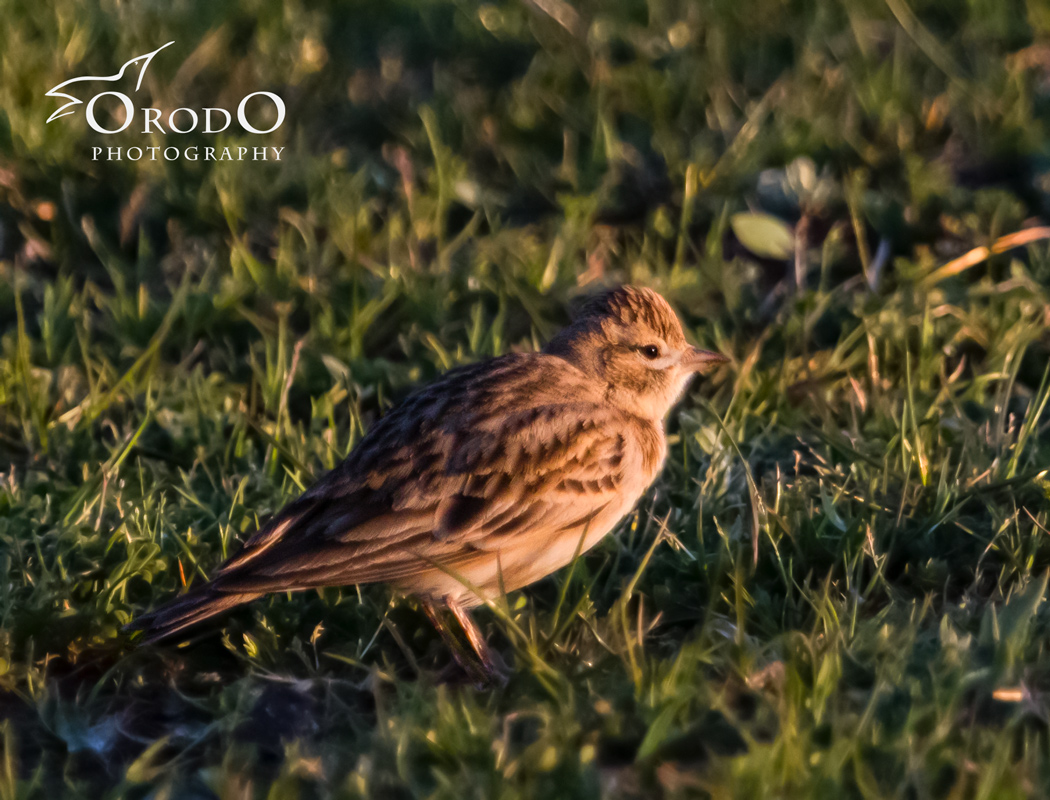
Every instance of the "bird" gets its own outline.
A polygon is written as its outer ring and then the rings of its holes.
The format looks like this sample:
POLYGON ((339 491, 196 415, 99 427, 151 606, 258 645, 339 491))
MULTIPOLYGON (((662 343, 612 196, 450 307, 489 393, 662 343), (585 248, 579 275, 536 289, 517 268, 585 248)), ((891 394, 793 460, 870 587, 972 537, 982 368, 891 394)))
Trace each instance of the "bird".
POLYGON ((661 295, 649 288, 621 286, 587 298, 572 323, 556 334, 540 352, 512 353, 451 370, 382 416, 339 464, 264 524, 204 583, 128 624, 127 631, 142 630, 142 644, 166 640, 209 618, 269 593, 384 582, 401 594, 415 596, 459 662, 455 637, 442 612, 451 612, 477 656, 485 676, 497 673, 498 660, 470 615, 471 609, 554 573, 602 540, 633 507, 658 475, 667 453, 666 418, 695 374, 708 372, 731 359, 688 344, 676 313, 661 295))

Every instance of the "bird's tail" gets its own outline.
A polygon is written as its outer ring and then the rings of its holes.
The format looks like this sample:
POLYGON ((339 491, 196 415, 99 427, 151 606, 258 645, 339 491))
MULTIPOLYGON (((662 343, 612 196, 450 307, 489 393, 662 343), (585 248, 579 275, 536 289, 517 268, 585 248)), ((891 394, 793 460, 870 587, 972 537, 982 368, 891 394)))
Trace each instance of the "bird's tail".
POLYGON ((153 643, 166 639, 187 628, 232 608, 251 601, 259 597, 261 593, 237 592, 223 592, 212 584, 207 584, 178 597, 156 609, 135 619, 124 627, 125 632, 140 630, 146 633, 139 642, 143 644, 153 643))

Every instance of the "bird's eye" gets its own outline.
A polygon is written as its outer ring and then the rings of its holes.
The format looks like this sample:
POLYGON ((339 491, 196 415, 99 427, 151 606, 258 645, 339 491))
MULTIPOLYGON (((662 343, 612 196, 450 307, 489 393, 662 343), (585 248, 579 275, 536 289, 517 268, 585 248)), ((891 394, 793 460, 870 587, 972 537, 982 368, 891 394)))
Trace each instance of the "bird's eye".
POLYGON ((645 357, 651 360, 658 358, 660 353, 657 345, 650 344, 642 347, 641 351, 645 357))

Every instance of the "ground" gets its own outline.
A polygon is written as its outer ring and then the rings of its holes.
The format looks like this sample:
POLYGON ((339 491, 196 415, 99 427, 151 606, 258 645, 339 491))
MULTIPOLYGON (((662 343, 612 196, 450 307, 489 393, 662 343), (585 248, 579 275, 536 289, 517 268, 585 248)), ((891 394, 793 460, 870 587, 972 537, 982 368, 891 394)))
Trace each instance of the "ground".
POLYGON ((1050 566, 1050 230, 1050 7, 1044 1, 812 0, 389 2, 13 3, 0 26, 0 726, 0 797, 187 797, 1015 798, 1050 794, 1050 612, 1044 603, 1050 566), (655 287, 678 308, 692 342, 731 355, 734 363, 695 385, 670 417, 671 455, 661 478, 616 533, 569 568, 480 612, 478 620, 511 672, 505 685, 477 685, 461 674, 418 605, 377 586, 269 597, 202 629, 188 646, 134 647, 120 626, 204 577, 266 518, 344 456, 391 403, 456 364, 543 345, 585 293, 623 281, 655 287), (77 113, 46 123, 62 102, 44 92, 73 76, 106 75, 165 43, 134 97, 159 109, 231 107, 250 92, 272 91, 287 103, 286 121, 272 133, 224 132, 95 134, 77 113), (279 161, 93 160, 93 146, 284 147, 279 161))

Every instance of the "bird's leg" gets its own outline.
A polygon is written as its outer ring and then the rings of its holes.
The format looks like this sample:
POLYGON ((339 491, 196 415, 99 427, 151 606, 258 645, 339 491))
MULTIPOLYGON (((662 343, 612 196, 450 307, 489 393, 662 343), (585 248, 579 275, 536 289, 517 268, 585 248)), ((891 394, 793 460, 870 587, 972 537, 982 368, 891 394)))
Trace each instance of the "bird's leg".
POLYGON ((488 645, 483 635, 474 622, 468 611, 464 608, 451 596, 445 598, 446 605, 450 609, 462 628, 479 659, 487 676, 490 680, 506 681, 506 666, 495 652, 488 645))
POLYGON ((473 679, 486 679, 487 675, 479 674, 478 665, 463 652, 463 647, 446 624, 439 610, 432 600, 422 597, 421 602, 426 615, 438 632, 446 646, 451 652, 458 666, 473 679))

